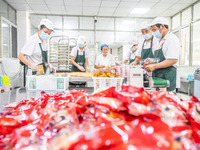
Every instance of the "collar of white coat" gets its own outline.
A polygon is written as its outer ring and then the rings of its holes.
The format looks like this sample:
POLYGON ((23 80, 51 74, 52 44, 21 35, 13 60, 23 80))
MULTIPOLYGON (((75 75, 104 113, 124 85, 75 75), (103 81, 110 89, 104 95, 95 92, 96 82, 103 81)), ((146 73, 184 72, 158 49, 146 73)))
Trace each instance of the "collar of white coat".
POLYGON ((104 56, 106 58, 110 56, 112 54, 109 53, 108 52, 106 56, 103 55, 103 53, 101 54, 103 58, 104 56))
POLYGON ((137 50, 134 52, 129 50, 129 54, 131 55, 134 54, 134 56, 137 50))
MULTIPOLYGON (((80 49, 77 45, 77 49, 80 51, 81 51, 83 50, 80 50, 80 49)), ((84 46, 83 51, 84 51, 85 51, 85 47, 84 46)))
POLYGON ((165 40, 169 37, 170 33, 169 30, 168 32, 163 38, 161 41, 159 41, 160 48, 163 47, 165 40))
POLYGON ((163 40, 166 40, 170 34, 170 31, 168 31, 168 33, 164 36, 163 40))
POLYGON ((42 42, 40 38, 39 39, 38 31, 35 35, 38 43, 44 43, 45 41, 42 42))
POLYGON ((146 42, 144 38, 142 41, 142 45, 144 43, 145 46, 148 45, 151 41, 147 43, 147 40, 146 42))

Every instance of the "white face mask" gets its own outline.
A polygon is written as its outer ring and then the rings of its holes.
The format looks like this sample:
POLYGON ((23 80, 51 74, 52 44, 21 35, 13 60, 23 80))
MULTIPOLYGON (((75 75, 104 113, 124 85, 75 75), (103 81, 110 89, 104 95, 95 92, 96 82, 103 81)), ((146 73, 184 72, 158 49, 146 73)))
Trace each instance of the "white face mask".
POLYGON ((158 30, 152 34, 154 35, 154 36, 159 39, 162 37, 162 32, 161 34, 159 30, 158 30))
POLYGON ((86 45, 79 43, 76 45, 80 48, 84 47, 86 45))
POLYGON ((143 38, 146 40, 149 40, 151 38, 151 34, 149 33, 144 35, 143 34, 143 38))
POLYGON ((108 52, 106 52, 102 54, 106 56, 107 54, 108 56, 108 52))
POLYGON ((42 31, 40 35, 40 38, 43 40, 47 40, 49 37, 49 35, 43 31, 42 31))

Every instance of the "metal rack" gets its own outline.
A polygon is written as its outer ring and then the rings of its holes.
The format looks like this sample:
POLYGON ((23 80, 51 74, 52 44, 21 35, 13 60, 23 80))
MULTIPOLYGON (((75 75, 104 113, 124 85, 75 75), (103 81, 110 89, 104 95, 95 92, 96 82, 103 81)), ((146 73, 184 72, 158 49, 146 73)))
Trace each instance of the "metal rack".
POLYGON ((58 71, 70 71, 71 69, 70 58, 70 54, 72 49, 76 44, 77 40, 72 38, 70 38, 67 36, 52 36, 49 40, 49 62, 56 67, 58 71))

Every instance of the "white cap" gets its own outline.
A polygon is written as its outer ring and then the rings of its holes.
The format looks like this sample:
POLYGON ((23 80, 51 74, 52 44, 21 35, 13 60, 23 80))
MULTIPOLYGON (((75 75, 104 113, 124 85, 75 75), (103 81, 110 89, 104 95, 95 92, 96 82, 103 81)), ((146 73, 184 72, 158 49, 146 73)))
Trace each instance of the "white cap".
POLYGON ((169 26, 169 22, 168 19, 167 19, 163 17, 157 17, 152 21, 151 26, 158 24, 162 24, 167 25, 169 26))
POLYGON ((39 29, 41 25, 45 25, 48 29, 53 30, 54 30, 54 24, 49 20, 44 18, 44 20, 43 18, 40 22, 40 26, 39 24, 38 29, 39 29))
POLYGON ((145 21, 141 23, 140 26, 140 30, 145 29, 147 29, 150 25, 151 23, 147 21, 145 21))
POLYGON ((128 43, 131 48, 132 46, 138 44, 138 40, 136 36, 134 36, 131 41, 128 42, 130 43, 128 43))
POLYGON ((84 36, 79 36, 77 42, 77 43, 82 44, 83 44, 87 41, 86 40, 84 36))

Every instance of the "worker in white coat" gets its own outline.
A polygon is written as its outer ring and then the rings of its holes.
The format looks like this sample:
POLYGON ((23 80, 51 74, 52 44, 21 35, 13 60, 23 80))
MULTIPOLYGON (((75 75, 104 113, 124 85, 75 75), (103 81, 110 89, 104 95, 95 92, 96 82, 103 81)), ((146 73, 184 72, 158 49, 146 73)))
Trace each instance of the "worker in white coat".
POLYGON ((102 44, 100 48, 102 53, 103 54, 98 55, 95 62, 95 68, 98 69, 104 68, 106 66, 110 67, 114 67, 115 65, 115 57, 111 54, 109 52, 109 46, 106 44, 102 44))
POLYGON ((138 48, 138 41, 137 37, 133 37, 131 41, 129 41, 129 46, 130 50, 128 52, 124 61, 124 64, 127 64, 129 61, 130 64, 135 61, 136 56, 136 52, 138 48))
POLYGON ((89 49, 85 47, 86 43, 86 40, 84 36, 79 36, 77 42, 77 46, 72 49, 71 54, 70 53, 72 66, 71 72, 86 72, 84 71, 90 72, 89 65, 89 60, 88 62, 89 54, 89 49))
POLYGON ((43 65, 44 70, 45 74, 48 66, 49 67, 51 72, 56 72, 56 68, 49 63, 48 64, 47 45, 46 40, 47 40, 54 29, 54 25, 53 24, 50 20, 46 19, 42 19, 39 26, 38 27, 39 31, 37 33, 30 37, 30 38, 25 44, 20 53, 18 57, 22 63, 28 66, 27 76, 28 75, 35 75, 38 70, 39 72, 37 65, 43 65))
POLYGON ((146 22, 142 22, 140 26, 141 34, 142 32, 143 41, 139 43, 138 49, 136 53, 136 58, 133 64, 137 65, 138 63, 139 65, 142 59, 143 61, 148 58, 154 58, 153 51, 156 49, 158 49, 158 39, 154 37, 153 37, 151 28, 150 23, 151 22, 144 21, 146 22))
POLYGON ((166 89, 169 91, 175 91, 176 87, 176 74, 177 76, 176 63, 177 63, 179 58, 180 44, 178 39, 173 33, 169 31, 169 22, 166 18, 160 17, 156 17, 152 22, 152 31, 154 32, 154 36, 159 40, 159 49, 158 49, 153 52, 154 54, 154 58, 158 58, 160 60, 159 63, 154 64, 150 64, 145 67, 146 70, 149 71, 153 71, 153 76, 156 77, 164 79, 169 80, 170 84, 170 86, 166 89))

